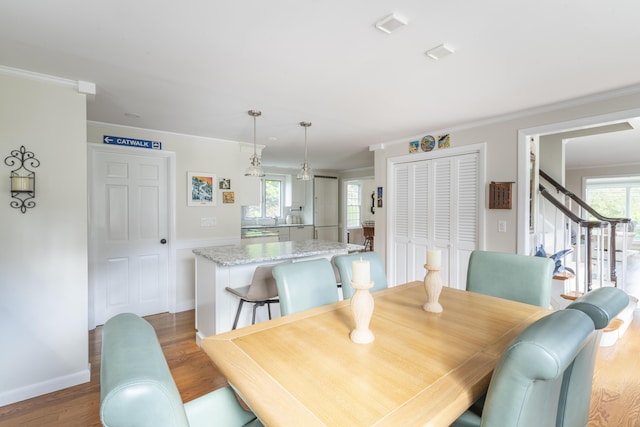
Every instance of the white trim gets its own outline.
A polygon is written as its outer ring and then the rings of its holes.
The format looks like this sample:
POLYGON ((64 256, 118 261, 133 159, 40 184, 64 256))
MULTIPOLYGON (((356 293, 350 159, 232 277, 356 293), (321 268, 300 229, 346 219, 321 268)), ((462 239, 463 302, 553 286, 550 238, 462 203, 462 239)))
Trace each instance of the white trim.
POLYGON ((38 81, 44 82, 60 86, 74 88, 78 90, 78 92, 90 95, 96 95, 96 86, 94 82, 78 81, 40 73, 6 66, 0 64, 0 75, 4 75, 38 81))
MULTIPOLYGON (((640 108, 610 113, 538 126, 518 130, 518 180, 519 188, 527 188, 526 184, 529 180, 529 154, 530 148, 529 137, 536 135, 545 135, 587 128, 599 125, 618 122, 640 116, 640 108)), ((527 255, 531 252, 529 237, 528 214, 529 216, 528 191, 518 191, 517 209, 517 253, 527 255)), ((627 91, 614 91, 619 96, 636 92, 627 87, 627 91)), ((606 97, 602 94, 599 99, 607 99, 614 96, 606 97)), ((597 99, 589 98, 592 102, 597 99)))
POLYGON ((56 391, 77 385, 89 382, 91 378, 91 366, 89 363, 86 369, 71 374, 49 379, 45 381, 29 385, 0 393, 0 407, 56 391))
MULTIPOLYGON (((195 138, 207 140, 215 142, 233 144, 250 147, 250 152, 253 153, 253 142, 236 141, 223 139, 191 134, 187 134, 176 132, 172 132, 133 126, 116 124, 96 121, 87 120, 87 124, 89 124, 100 127, 104 127, 113 129, 117 129, 117 128, 125 130, 129 129, 134 130, 150 132, 158 134, 171 135, 190 138, 195 138)), ((266 147, 265 145, 256 144, 258 149, 262 149, 266 147)))
MULTIPOLYGON (((489 125, 509 121, 515 119, 533 116, 579 106, 590 104, 595 102, 607 100, 635 94, 640 92, 640 85, 633 85, 627 87, 580 97, 565 101, 554 103, 539 107, 517 111, 476 121, 469 122, 444 129, 433 130, 395 140, 369 145, 369 150, 373 151, 397 144, 406 144, 408 141, 419 140, 425 135, 441 135, 489 125)), ((627 118, 638 117, 640 113, 627 117, 627 118)), ((615 116, 617 112, 610 115, 615 116)), ((548 133, 543 131, 540 134, 548 133)), ((632 111, 640 111, 640 110, 629 110, 632 111)))

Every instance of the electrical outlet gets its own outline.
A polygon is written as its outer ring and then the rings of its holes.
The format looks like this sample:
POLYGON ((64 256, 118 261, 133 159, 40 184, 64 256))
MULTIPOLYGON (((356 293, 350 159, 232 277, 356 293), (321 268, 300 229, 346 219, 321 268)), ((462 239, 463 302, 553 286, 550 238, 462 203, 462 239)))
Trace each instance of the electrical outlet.
POLYGON ((506 232, 507 230, 507 221, 505 220, 499 220, 498 223, 498 232, 506 232))

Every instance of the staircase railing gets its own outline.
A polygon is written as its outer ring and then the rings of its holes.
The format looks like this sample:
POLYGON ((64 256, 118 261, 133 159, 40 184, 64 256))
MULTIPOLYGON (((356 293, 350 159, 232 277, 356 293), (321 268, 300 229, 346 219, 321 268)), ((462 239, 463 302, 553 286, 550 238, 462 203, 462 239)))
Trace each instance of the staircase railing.
MULTIPOLYGON (((609 264, 609 280, 616 286, 618 282, 617 266, 616 257, 617 253, 616 242, 617 230, 619 226, 623 227, 623 236, 625 235, 626 227, 632 220, 629 218, 613 218, 604 216, 599 213, 579 197, 567 189, 542 170, 539 170, 540 177, 544 178, 548 182, 554 187, 557 193, 560 193, 569 198, 569 207, 567 207, 547 191, 542 184, 540 190, 542 195, 559 209, 573 222, 581 227, 586 227, 588 231, 587 248, 587 264, 589 272, 588 277, 588 290, 591 290, 591 242, 591 229, 604 227, 595 224, 603 223, 608 230, 608 249, 607 249, 609 264), (581 210, 581 215, 574 214, 571 208, 571 202, 575 202, 581 210), (586 213, 597 219, 597 221, 586 221, 586 223, 594 223, 591 225, 585 224, 582 216, 589 216, 584 213, 586 213), (572 219, 576 217, 579 221, 572 219)), ((625 265, 626 239, 622 238, 623 246, 623 269, 625 265)), ((604 235, 603 229, 600 236, 604 235)))
MULTIPOLYGON (((557 210, 580 229, 585 231, 585 238, 586 252, 584 258, 586 270, 585 274, 586 284, 586 292, 592 291, 593 269, 591 261, 593 254, 592 238, 594 229, 604 230, 608 227, 608 223, 604 221, 592 221, 586 220, 578 216, 557 199, 541 184, 539 186, 540 195, 553 205, 557 210)), ((576 263, 579 264, 581 251, 576 249, 576 263)), ((575 242, 579 248, 580 242, 579 235, 575 242)), ((576 275, 580 274, 576 271, 576 275)), ((576 276, 576 280, 580 279, 576 276)))

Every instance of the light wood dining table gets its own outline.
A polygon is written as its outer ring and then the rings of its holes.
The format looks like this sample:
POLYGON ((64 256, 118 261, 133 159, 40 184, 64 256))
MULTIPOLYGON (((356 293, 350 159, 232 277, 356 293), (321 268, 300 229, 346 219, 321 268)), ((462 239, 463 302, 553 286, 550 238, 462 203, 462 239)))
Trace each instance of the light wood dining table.
POLYGON ((551 311, 539 307, 461 290, 444 287, 440 296, 443 313, 430 313, 421 309, 427 297, 422 282, 414 282, 373 293, 375 305, 370 327, 375 336, 374 342, 364 345, 351 342, 348 334, 355 327, 349 300, 316 308, 203 339, 202 347, 239 395, 267 426, 447 426, 486 391, 493 370, 504 348, 523 328, 551 311))

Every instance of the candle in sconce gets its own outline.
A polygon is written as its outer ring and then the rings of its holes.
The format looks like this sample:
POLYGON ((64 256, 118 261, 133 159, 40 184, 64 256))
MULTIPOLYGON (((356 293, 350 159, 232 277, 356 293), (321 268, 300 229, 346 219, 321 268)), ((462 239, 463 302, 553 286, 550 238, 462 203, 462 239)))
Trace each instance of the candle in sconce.
POLYGON ((370 275, 370 265, 369 261, 360 259, 361 260, 354 260, 352 263, 352 281, 355 283, 367 284, 371 282, 370 275))
POLYGON ((11 191, 16 191, 20 192, 27 191, 32 191, 31 186, 30 178, 25 176, 11 176, 11 191))
POLYGON ((429 266, 436 267, 440 267, 441 265, 441 259, 442 255, 440 250, 427 250, 427 254, 426 265, 429 266))

